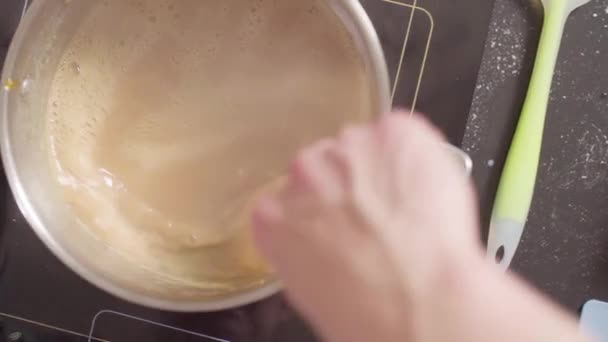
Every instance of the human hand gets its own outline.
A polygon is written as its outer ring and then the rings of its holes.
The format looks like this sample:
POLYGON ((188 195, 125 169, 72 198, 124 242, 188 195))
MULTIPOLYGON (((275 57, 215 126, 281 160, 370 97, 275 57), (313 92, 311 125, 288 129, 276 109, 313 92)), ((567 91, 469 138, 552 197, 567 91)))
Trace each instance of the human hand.
POLYGON ((437 281, 449 281, 450 273, 481 255, 477 237, 478 225, 473 190, 460 165, 456 163, 439 132, 419 116, 408 117, 406 113, 392 113, 371 124, 346 128, 337 138, 325 139, 301 151, 290 168, 286 187, 276 195, 261 199, 254 213, 254 234, 261 251, 276 269, 293 303, 329 341, 393 341, 404 340, 417 334, 412 316, 428 296, 433 296, 437 281))

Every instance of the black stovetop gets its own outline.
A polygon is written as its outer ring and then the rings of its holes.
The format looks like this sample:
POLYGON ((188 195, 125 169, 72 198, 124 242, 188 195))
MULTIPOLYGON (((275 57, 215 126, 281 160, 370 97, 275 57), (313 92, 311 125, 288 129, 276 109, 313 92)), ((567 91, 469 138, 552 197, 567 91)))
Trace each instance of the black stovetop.
MULTIPOLYGON (((545 128, 542 152, 534 198, 524 235, 511 268, 571 312, 576 313, 586 301, 593 298, 608 301, 608 0, 591 0, 588 4, 576 10, 568 19, 555 72, 545 128)), ((496 0, 479 79, 464 142, 465 149, 471 154, 476 165, 473 175, 480 194, 482 221, 487 225, 501 170, 524 98, 536 50, 542 19, 542 11, 537 0, 496 0)))
MULTIPOLYGON (((92 337, 109 341, 185 341, 312 342, 317 340, 306 326, 279 296, 239 309, 216 313, 196 314, 181 314, 157 311, 131 304, 104 293, 80 278, 58 261, 36 237, 20 213, 3 177, 0 183, 0 263, 0 339, 10 336, 17 341, 20 333, 24 341, 85 341, 92 337)), ((361 0, 375 24, 384 47, 392 79, 398 78, 395 100, 397 106, 410 107, 416 98, 416 108, 425 113, 442 128, 451 141, 457 144, 461 142, 470 108, 489 24, 493 1, 481 0, 446 1, 442 0, 418 0, 417 5, 423 8, 416 10, 383 0, 361 0), (397 69, 406 36, 405 62, 398 76, 397 69), (430 36, 428 58, 424 58, 430 36)), ((22 0, 1 0, 0 5, 0 63, 3 58, 21 12, 22 0)))

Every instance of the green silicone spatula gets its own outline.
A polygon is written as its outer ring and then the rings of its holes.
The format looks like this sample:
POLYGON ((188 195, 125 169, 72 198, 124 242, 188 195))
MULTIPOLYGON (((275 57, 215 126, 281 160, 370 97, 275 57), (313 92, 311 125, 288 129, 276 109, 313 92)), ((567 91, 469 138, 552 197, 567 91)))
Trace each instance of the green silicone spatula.
POLYGON ((544 21, 533 72, 524 104, 502 173, 494 204, 491 220, 487 248, 488 256, 495 260, 504 269, 508 268, 514 256, 525 226, 533 194, 539 161, 545 118, 554 70, 566 21, 571 12, 575 9, 589 2, 589 0, 541 0, 544 7, 544 21))

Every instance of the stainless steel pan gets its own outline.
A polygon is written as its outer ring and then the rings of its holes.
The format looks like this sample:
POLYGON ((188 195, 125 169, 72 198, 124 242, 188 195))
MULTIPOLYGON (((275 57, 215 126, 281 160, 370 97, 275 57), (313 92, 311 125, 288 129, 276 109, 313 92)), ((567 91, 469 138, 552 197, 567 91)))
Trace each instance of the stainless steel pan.
MULTIPOLYGON (((198 289, 166 282, 140 267, 127 263, 79 226, 62 201, 61 195, 54 185, 44 140, 44 118, 50 84, 57 64, 67 43, 78 26, 83 13, 96 1, 45 0, 34 2, 23 19, 12 42, 3 70, 2 81, 7 84, 0 97, 1 148, 6 175, 19 207, 26 218, 39 237, 54 254, 68 266, 85 279, 110 293, 129 301, 156 308, 177 311, 208 311, 224 309, 249 303, 271 295, 280 290, 280 283, 276 280, 272 280, 256 288, 233 293, 211 293, 198 289)), ((357 0, 327 0, 331 7, 350 32, 370 73, 378 101, 376 110, 380 114, 390 109, 389 82, 383 53, 372 24, 357 0)), ((470 170, 470 159, 455 148, 454 155, 464 162, 466 170, 470 170)))

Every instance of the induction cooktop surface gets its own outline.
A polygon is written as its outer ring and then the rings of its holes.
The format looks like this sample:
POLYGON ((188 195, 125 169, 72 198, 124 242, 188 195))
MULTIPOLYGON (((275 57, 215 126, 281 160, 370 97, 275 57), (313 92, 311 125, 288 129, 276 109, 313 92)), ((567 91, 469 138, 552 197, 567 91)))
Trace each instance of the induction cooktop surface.
MULTIPOLYGON (((290 308, 281 295, 242 308, 214 313, 187 314, 158 311, 132 304, 109 295, 83 280, 60 262, 37 238, 19 211, 3 176, 0 185, 0 274, 0 337, 10 341, 59 341, 63 342, 80 341, 184 341, 313 342, 318 340, 302 319, 290 308)), ((385 52, 393 87, 394 106, 414 108, 431 118, 445 133, 453 144, 459 144, 464 134, 490 19, 493 1, 479 0, 446 1, 438 0, 409 0, 402 2, 387 0, 361 0, 377 30, 385 52)), ((3 0, 0 4, 0 62, 4 60, 12 36, 22 14, 24 0, 3 0)))

